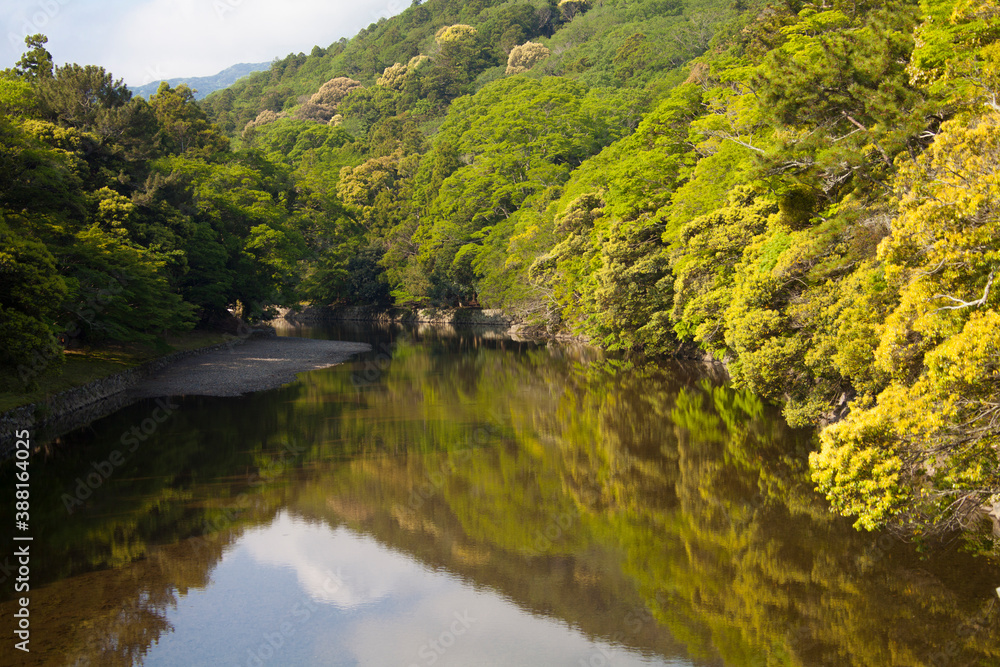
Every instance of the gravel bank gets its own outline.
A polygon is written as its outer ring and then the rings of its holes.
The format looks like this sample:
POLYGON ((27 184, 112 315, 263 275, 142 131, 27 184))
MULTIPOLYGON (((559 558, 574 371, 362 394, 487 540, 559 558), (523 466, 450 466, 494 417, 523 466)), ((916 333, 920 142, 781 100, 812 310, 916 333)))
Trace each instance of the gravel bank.
POLYGON ((249 340, 244 344, 182 360, 171 365, 163 371, 142 381, 130 389, 130 395, 137 398, 190 395, 225 396, 237 396, 247 393, 275 388, 294 381, 299 373, 328 367, 341 363, 354 354, 371 350, 370 346, 362 343, 283 337, 249 340))

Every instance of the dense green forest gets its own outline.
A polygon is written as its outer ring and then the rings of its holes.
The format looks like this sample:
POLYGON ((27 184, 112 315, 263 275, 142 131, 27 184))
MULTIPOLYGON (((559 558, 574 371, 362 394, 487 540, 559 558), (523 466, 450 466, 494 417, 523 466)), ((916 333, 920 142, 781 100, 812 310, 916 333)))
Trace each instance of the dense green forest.
POLYGON ((735 385, 782 405, 791 425, 821 425, 812 478, 836 508, 865 528, 889 526, 911 535, 973 527, 1000 498, 1000 323, 993 286, 1000 249, 996 203, 1000 189, 1000 5, 994 0, 826 0, 822 3, 701 0, 426 1, 338 43, 289 56, 196 104, 188 88, 163 86, 147 103, 98 66, 53 66, 42 35, 30 37, 23 59, 0 77, 0 237, 0 360, 12 385, 59 366, 58 334, 85 342, 153 340, 164 332, 210 322, 232 308, 255 319, 272 306, 297 304, 474 305, 502 308, 529 323, 587 337, 607 348, 668 355, 693 344, 727 361, 735 385))

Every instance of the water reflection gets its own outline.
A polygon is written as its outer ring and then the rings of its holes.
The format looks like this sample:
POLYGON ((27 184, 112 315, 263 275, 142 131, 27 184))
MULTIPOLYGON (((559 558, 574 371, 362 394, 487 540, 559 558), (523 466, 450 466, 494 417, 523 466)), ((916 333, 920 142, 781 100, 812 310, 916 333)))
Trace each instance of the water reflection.
MULTIPOLYGON (((33 564, 34 664, 249 664, 405 664, 434 664, 952 665, 1000 663, 997 568, 957 552, 922 555, 885 537, 860 535, 829 511, 805 479, 809 434, 789 431, 775 414, 752 396, 732 391, 691 366, 652 367, 599 358, 593 351, 510 341, 482 334, 385 328, 301 333, 370 341, 374 351, 351 364, 306 375, 301 383, 240 399, 187 399, 147 442, 68 515, 64 495, 120 445, 120 435, 147 416, 152 404, 138 404, 71 437, 34 463, 36 543, 46 545, 33 564), (442 653, 430 646, 468 609, 476 620, 442 653)), ((10 600, 0 610, 9 619, 10 600)))
POLYGON ((206 589, 189 593, 166 616, 174 631, 155 644, 146 655, 146 665, 290 664, 295 665, 514 665, 587 663, 594 654, 621 665, 665 664, 662 660, 642 656, 623 647, 593 641, 557 620, 533 617, 508 599, 382 546, 378 541, 343 527, 333 529, 321 523, 305 521, 282 512, 270 526, 248 531, 220 560, 206 589))

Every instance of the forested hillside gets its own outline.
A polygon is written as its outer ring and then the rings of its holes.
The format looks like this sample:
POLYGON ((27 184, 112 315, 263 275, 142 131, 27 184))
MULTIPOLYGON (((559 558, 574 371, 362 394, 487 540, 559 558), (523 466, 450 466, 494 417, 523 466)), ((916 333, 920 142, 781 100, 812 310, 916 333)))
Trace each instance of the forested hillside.
POLYGON ((668 354, 693 343, 727 361, 736 385, 783 405, 791 424, 824 426, 812 464, 814 479, 836 508, 865 528, 889 526, 914 535, 976 525, 999 498, 1000 324, 993 287, 1000 248, 996 202, 1000 189, 1000 7, 995 0, 764 2, 696 0, 466 2, 427 0, 342 41, 283 59, 196 104, 187 88, 164 87, 146 103, 97 67, 53 67, 39 35, 21 61, 0 78, 2 117, 0 362, 30 381, 24 359, 59 359, 51 337, 62 332, 93 341, 145 338, 204 321, 235 305, 252 318, 269 306, 300 303, 476 305, 502 308, 534 324, 589 337, 605 347, 668 354))

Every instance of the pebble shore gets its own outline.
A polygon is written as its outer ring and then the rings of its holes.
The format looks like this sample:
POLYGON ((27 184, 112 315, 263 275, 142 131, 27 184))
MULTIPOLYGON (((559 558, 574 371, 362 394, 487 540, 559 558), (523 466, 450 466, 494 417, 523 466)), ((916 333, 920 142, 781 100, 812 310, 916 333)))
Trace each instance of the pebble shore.
POLYGON ((172 364, 161 372, 138 383, 128 391, 134 398, 193 395, 218 396, 237 396, 252 392, 272 389, 294 381, 299 373, 325 368, 344 362, 355 354, 368 351, 372 348, 364 343, 284 337, 272 337, 250 340, 241 345, 219 350, 182 360, 172 364))

